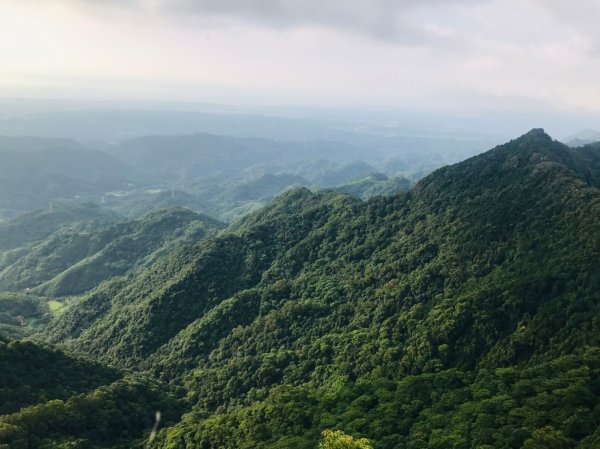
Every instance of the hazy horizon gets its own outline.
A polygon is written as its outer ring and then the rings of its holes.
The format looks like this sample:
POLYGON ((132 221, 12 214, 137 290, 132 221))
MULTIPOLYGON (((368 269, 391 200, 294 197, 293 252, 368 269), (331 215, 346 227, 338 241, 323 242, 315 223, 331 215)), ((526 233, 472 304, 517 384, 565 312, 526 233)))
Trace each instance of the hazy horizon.
MULTIPOLYGON (((67 126, 73 120, 78 121, 91 113, 101 113, 107 116, 125 114, 132 118, 142 119, 147 114, 162 115, 171 119, 182 114, 186 115, 189 123, 180 129, 176 127, 171 131, 152 131, 152 127, 132 134, 138 136, 150 134, 189 134, 206 132, 227 135, 232 132, 213 130, 205 127, 201 117, 221 117, 225 120, 262 120, 266 123, 281 120, 301 126, 308 123, 325 128, 386 135, 436 138, 483 139, 493 146, 519 136, 534 128, 544 128, 554 139, 566 142, 582 131, 600 129, 600 116, 583 114, 542 112, 538 113, 526 112, 519 113, 499 112, 487 114, 463 113, 451 113, 395 108, 318 107, 287 104, 277 105, 245 104, 223 104, 196 102, 136 100, 130 101, 11 97, 0 97, 0 135, 78 138, 69 131, 52 132, 52 123, 60 122, 60 127, 67 126), (40 124, 48 132, 40 132, 35 123, 40 124), (16 119, 22 126, 11 129, 16 119)), ((250 133, 232 133, 240 136, 270 137, 261 135, 260 128, 250 133)), ((306 135, 303 139, 320 140, 320 135, 306 135)), ((120 127, 127 128, 127 123, 120 123, 120 127)), ((288 137, 294 141, 297 137, 288 137)))
POLYGON ((305 2, 301 5, 281 0, 239 1, 138 0, 99 2, 88 0, 6 0, 0 8, 0 51, 4 62, 0 70, 0 97, 75 100, 90 102, 102 101, 196 103, 235 106, 234 110, 254 110, 314 117, 352 118, 374 116, 398 121, 409 115, 444 118, 469 128, 490 127, 486 130, 502 136, 535 127, 545 127, 559 139, 585 128, 593 128, 600 115, 600 83, 595 75, 600 72, 600 33, 595 20, 600 14, 600 5, 590 0, 567 4, 557 1, 454 0, 449 2, 402 0, 305 2))

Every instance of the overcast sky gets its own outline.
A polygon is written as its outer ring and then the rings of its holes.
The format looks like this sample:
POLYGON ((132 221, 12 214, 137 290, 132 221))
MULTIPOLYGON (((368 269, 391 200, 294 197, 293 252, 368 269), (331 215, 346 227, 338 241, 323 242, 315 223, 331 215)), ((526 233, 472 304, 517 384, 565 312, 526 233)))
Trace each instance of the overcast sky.
POLYGON ((443 111, 556 111, 560 113, 600 114, 600 0, 130 0, 0 0, 0 96, 54 97, 88 99, 158 100, 184 100, 236 104, 286 104, 332 106, 416 108, 443 111))

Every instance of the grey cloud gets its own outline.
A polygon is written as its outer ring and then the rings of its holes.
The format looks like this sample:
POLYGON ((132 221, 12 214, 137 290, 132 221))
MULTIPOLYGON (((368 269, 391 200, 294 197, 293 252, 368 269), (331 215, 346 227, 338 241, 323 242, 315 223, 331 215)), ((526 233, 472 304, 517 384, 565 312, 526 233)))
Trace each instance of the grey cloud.
POLYGON ((319 26, 366 34, 380 38, 418 42, 430 40, 431 34, 406 18, 408 14, 419 8, 434 6, 440 7, 462 3, 472 3, 477 0, 176 0, 160 2, 164 8, 204 16, 235 18, 259 23, 276 28, 293 28, 299 26, 319 26))
POLYGON ((559 0, 529 0, 538 6, 551 12, 561 23, 563 27, 569 27, 574 32, 588 39, 590 44, 588 50, 592 54, 596 56, 600 54, 600 28, 597 23, 600 17, 600 2, 597 0, 573 0, 569 1, 559 0))
MULTIPOLYGON (((234 19, 278 29, 291 29, 302 26, 317 26, 363 34, 382 39, 399 40, 411 43, 427 42, 436 38, 434 34, 415 23, 407 16, 416 10, 424 8, 445 8, 463 4, 484 3, 488 0, 121 0, 107 0, 102 4, 119 5, 125 8, 139 8, 174 14, 188 18, 218 19, 234 19)), ((61 0, 66 3, 99 6, 98 0, 61 0)))

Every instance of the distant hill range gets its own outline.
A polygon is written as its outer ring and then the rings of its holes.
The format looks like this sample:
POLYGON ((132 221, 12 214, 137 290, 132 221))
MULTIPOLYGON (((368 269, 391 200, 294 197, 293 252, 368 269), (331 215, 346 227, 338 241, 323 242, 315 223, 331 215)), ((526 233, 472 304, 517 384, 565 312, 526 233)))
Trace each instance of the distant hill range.
POLYGON ((564 141, 568 146, 573 147, 579 147, 596 142, 600 142, 600 131, 585 129, 576 134, 572 136, 567 137, 564 141))
POLYGON ((236 137, 207 134, 166 136, 148 136, 117 143, 89 143, 85 145, 68 139, 25 137, 0 137, 0 220, 7 220, 28 212, 51 208, 59 202, 78 205, 91 202, 130 218, 140 218, 149 212, 172 207, 185 207, 230 222, 265 205, 269 201, 292 187, 302 186, 317 189, 343 186, 375 173, 381 174, 383 178, 374 178, 375 184, 382 180, 384 185, 369 189, 359 195, 363 198, 395 191, 384 178, 406 177, 412 181, 457 157, 449 147, 447 153, 439 150, 439 142, 431 147, 414 140, 415 150, 422 149, 421 155, 402 150, 402 144, 394 141, 376 142, 363 142, 358 145, 332 141, 278 141, 261 138, 236 137))

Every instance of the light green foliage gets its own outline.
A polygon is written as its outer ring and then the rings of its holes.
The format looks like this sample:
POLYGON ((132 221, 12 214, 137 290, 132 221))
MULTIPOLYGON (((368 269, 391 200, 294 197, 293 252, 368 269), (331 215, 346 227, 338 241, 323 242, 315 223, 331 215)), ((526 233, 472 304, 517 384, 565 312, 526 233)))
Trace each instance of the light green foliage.
POLYGON ((335 431, 330 430, 326 430, 322 432, 323 441, 319 445, 319 449, 372 449, 372 448, 367 439, 355 439, 351 436, 339 430, 335 431))

